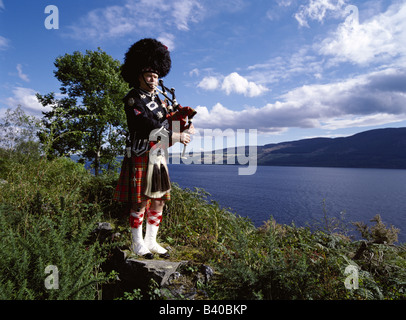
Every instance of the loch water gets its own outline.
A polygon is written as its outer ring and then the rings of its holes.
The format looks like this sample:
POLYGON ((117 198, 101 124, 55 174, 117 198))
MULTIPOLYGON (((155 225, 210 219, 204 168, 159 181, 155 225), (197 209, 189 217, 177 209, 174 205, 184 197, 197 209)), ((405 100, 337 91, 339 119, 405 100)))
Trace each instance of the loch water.
POLYGON ((371 225, 370 220, 379 213, 384 223, 400 229, 399 242, 406 243, 406 170, 385 169, 297 167, 258 166, 254 175, 238 175, 238 165, 169 164, 169 169, 171 180, 183 188, 202 188, 210 194, 210 199, 216 201, 221 206, 239 215, 250 218, 256 227, 261 225, 272 216, 278 223, 285 224, 294 223, 298 226, 314 225, 322 222, 325 216, 330 217, 344 217, 344 222, 362 221, 371 225))

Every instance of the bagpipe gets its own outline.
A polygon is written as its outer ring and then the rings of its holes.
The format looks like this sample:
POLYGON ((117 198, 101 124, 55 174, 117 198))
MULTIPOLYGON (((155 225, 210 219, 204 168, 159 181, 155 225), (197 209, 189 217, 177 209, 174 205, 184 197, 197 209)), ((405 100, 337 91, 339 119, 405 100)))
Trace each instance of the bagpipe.
MULTIPOLYGON (((160 198, 171 189, 171 185, 169 177, 168 170, 164 154, 166 148, 161 148, 159 136, 159 131, 155 134, 157 137, 157 143, 150 149, 148 167, 147 166, 146 186, 144 194, 151 198, 160 198)), ((189 106, 183 107, 177 102, 174 88, 169 89, 164 85, 162 80, 160 80, 159 84, 161 88, 155 87, 155 89, 165 97, 164 103, 167 105, 168 112, 167 117, 171 130, 175 129, 180 131, 180 133, 187 131, 191 127, 193 119, 197 112, 189 106), (179 128, 173 128, 173 124, 176 120, 179 124, 179 128), (167 96, 170 91, 171 97, 167 96)), ((183 147, 182 158, 185 158, 186 145, 183 147)))
MULTIPOLYGON (((160 90, 157 86, 155 89, 165 97, 164 103, 166 103, 168 111, 167 119, 168 119, 170 124, 170 128, 173 129, 171 124, 175 121, 179 122, 180 126, 180 131, 181 133, 186 131, 190 128, 192 124, 193 118, 196 114, 198 112, 192 108, 188 106, 183 107, 177 102, 175 94, 175 88, 168 89, 163 83, 162 78, 159 82, 160 90), (171 99, 168 95, 169 91, 171 95, 171 99)), ((186 145, 184 146, 182 154, 182 158, 185 158, 186 145)))

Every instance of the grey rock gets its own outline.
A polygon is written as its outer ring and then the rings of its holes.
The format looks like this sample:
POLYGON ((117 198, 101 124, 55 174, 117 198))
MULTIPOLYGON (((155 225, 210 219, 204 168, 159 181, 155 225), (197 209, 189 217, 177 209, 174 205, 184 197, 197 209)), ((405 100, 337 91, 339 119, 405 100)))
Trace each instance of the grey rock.
POLYGON ((124 271, 122 277, 131 282, 138 281, 141 275, 146 279, 153 279, 161 286, 168 284, 168 281, 171 276, 176 273, 180 265, 186 263, 186 261, 175 262, 163 260, 146 260, 130 258, 126 258, 124 271))

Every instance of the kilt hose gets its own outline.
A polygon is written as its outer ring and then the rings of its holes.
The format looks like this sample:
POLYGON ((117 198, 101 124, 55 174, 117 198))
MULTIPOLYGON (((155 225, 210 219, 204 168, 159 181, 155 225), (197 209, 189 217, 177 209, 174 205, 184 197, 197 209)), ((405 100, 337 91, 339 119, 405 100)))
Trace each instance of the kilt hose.
MULTIPOLYGON (((146 181, 149 158, 149 152, 145 152, 147 153, 139 157, 133 156, 130 158, 124 157, 118 182, 112 199, 119 202, 132 203, 141 203, 142 201, 146 201, 150 199, 149 197, 145 196, 144 192, 146 187, 146 181), (130 176, 130 168, 129 164, 131 164, 132 171, 130 176)), ((170 201, 170 193, 169 191, 157 200, 161 200, 170 201)))

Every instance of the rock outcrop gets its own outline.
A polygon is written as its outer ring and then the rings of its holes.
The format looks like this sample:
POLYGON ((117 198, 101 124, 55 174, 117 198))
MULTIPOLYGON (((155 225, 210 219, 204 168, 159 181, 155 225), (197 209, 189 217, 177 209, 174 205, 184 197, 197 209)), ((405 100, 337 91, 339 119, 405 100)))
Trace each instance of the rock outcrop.
MULTIPOLYGON (((181 299, 187 299, 192 300, 196 299, 207 298, 206 294, 203 290, 196 288, 209 283, 214 273, 212 267, 202 264, 198 264, 191 261, 175 261, 156 259, 150 260, 132 257, 125 248, 114 248, 109 257, 102 267, 107 274, 114 270, 117 275, 115 280, 108 284, 103 285, 102 292, 103 299, 109 300, 113 299, 122 298, 125 292, 132 293, 136 290, 140 290, 140 294, 142 298, 181 299)), ((107 223, 99 223, 94 232, 99 240, 103 241, 119 236, 119 234, 113 234, 113 228, 107 223)))

